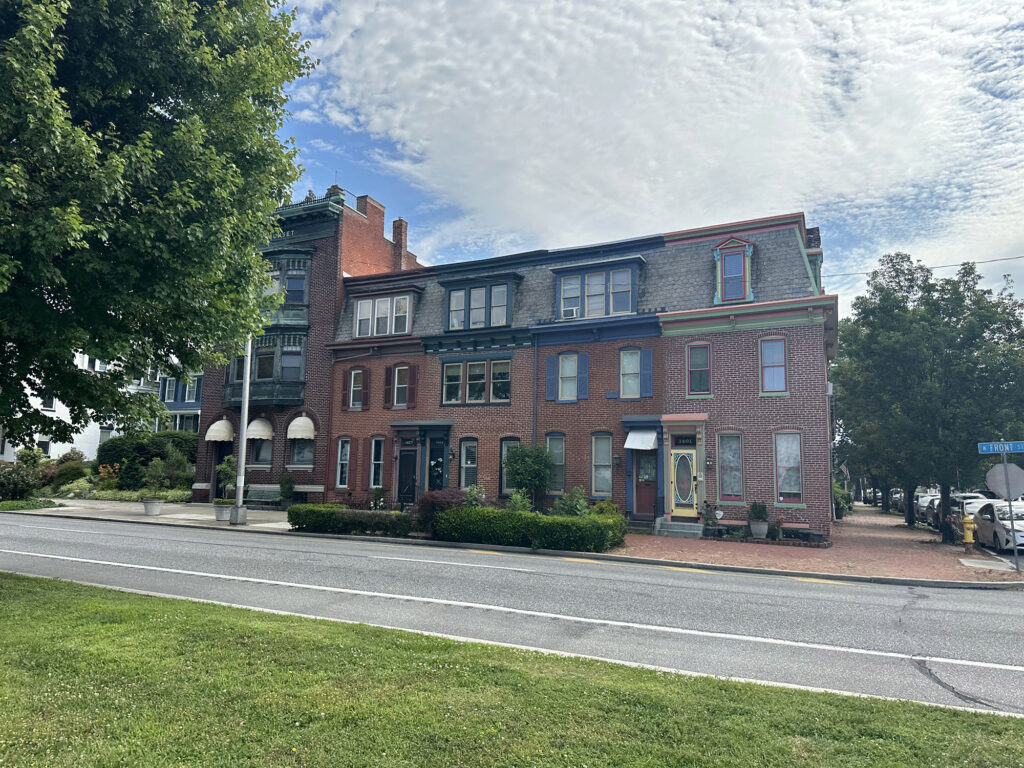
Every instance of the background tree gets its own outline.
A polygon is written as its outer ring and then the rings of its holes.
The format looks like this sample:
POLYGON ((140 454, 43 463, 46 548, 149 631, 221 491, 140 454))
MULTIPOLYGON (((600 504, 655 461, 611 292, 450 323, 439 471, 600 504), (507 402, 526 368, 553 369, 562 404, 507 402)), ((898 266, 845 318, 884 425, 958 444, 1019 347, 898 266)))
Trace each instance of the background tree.
POLYGON ((1015 412, 1021 396, 1024 337, 1021 303, 1013 297, 1009 283, 999 293, 979 288, 980 277, 972 264, 962 266, 955 277, 936 281, 929 270, 904 253, 883 256, 878 269, 869 277, 867 293, 854 299, 852 317, 841 324, 839 353, 832 372, 837 394, 837 412, 843 431, 854 445, 850 455, 858 473, 883 478, 903 489, 908 523, 914 525, 912 498, 918 483, 939 483, 944 540, 952 540, 952 528, 947 522, 950 488, 979 482, 982 464, 975 443, 1000 437, 1020 419, 1015 412))
POLYGON ((287 14, 276 0, 233 0, 183 3, 122 0, 71 3, 66 0, 0 0, 0 244, 0 422, 9 441, 24 442, 35 431, 64 442, 96 415, 124 427, 157 413, 156 398, 125 393, 124 386, 154 364, 179 378, 237 352, 241 340, 262 328, 261 313, 278 299, 263 296, 270 280, 258 250, 276 231, 272 214, 298 176, 294 146, 277 138, 286 113, 284 85, 308 72, 311 64, 287 14), (52 395, 70 408, 70 422, 59 421, 30 407, 31 392, 52 395), (77 370, 73 363, 75 350, 112 363, 104 373, 77 370))
POLYGON ((529 496, 534 510, 542 510, 545 496, 550 488, 554 467, 552 456, 544 445, 524 446, 516 445, 509 448, 504 461, 505 476, 508 485, 525 493, 529 496))

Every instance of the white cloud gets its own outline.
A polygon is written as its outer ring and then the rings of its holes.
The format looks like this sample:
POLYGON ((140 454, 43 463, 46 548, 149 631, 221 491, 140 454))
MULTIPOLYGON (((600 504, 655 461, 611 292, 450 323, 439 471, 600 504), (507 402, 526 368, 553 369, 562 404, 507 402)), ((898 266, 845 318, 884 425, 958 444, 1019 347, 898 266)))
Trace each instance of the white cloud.
POLYGON ((480 244, 554 248, 804 209, 822 229, 828 272, 852 272, 886 250, 903 249, 933 264, 1024 252, 1024 118, 1024 11, 998 1, 968 5, 952 0, 913 3, 839 2, 732 3, 721 0, 682 4, 668 0, 558 0, 465 2, 434 0, 329 5, 315 0, 299 3, 299 22, 322 63, 314 78, 294 95, 301 115, 313 113, 342 128, 364 131, 397 148, 377 162, 464 212, 416 243, 428 259, 480 244), (836 232, 848 232, 841 265, 828 240, 836 232))

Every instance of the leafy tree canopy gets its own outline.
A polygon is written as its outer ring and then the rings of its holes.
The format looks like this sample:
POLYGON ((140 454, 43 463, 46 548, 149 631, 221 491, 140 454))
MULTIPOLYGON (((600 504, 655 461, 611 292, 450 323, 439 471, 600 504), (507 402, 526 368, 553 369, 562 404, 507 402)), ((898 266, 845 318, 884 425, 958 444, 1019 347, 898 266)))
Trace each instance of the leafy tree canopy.
POLYGON ((305 75, 313 65, 278 0, 70 2, 66 0, 0 0, 0 313, 0 422, 9 440, 24 441, 35 431, 64 442, 93 417, 127 426, 157 412, 155 397, 128 394, 123 387, 153 365, 179 377, 236 354, 244 337, 261 329, 261 313, 278 300, 264 295, 270 283, 259 249, 275 232, 273 213, 298 176, 294 146, 277 137, 285 116, 285 84, 305 75), (32 409, 30 393, 50 394, 70 408, 69 423, 32 409), (76 350, 110 363, 104 373, 75 369, 76 350))

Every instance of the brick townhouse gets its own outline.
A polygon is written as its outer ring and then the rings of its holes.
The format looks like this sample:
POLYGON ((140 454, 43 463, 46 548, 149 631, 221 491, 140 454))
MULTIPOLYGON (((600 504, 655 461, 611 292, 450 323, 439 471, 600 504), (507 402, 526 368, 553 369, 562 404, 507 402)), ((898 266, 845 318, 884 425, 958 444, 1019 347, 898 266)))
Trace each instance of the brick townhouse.
MULTIPOLYGON (((311 192, 303 201, 278 208, 281 234, 262 250, 272 274, 284 296, 283 303, 270 319, 264 334, 253 341, 247 453, 247 493, 251 499, 272 499, 279 495, 279 478, 287 472, 296 480, 296 492, 316 501, 324 498, 332 414, 329 408, 332 366, 327 344, 333 341, 343 300, 343 277, 414 269, 419 266, 407 247, 407 224, 401 219, 394 220, 391 240, 384 236, 385 208, 367 195, 350 200, 336 184, 321 198, 311 192)), ((238 438, 244 358, 235 359, 230 366, 206 369, 194 393, 183 382, 163 396, 182 390, 201 399, 198 429, 200 440, 193 499, 202 502, 226 494, 218 485, 214 467, 228 455, 238 455, 238 438)))
POLYGON ((317 413, 317 431, 327 430, 331 439, 318 447, 308 487, 323 488, 325 500, 364 500, 379 488, 396 501, 411 502, 425 490, 479 483, 491 498, 509 494, 500 459, 516 443, 547 445, 557 463, 553 496, 580 485, 591 499, 611 499, 635 519, 695 520, 706 500, 728 517, 740 519, 751 501, 765 501, 772 517, 806 524, 823 537, 830 533, 830 434, 826 374, 837 345, 837 297, 823 293, 818 229, 807 229, 801 213, 583 247, 539 251, 474 261, 345 277, 341 282, 333 335, 314 374, 331 383, 329 415, 317 413))

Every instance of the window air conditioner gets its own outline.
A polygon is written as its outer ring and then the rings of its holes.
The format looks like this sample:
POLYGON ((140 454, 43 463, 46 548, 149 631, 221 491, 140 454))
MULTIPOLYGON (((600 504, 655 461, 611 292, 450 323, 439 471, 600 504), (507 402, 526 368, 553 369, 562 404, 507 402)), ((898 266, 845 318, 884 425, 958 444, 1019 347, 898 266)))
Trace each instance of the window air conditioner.
POLYGON ((574 319, 578 317, 579 308, 575 307, 569 307, 563 309, 562 315, 563 319, 574 319))

